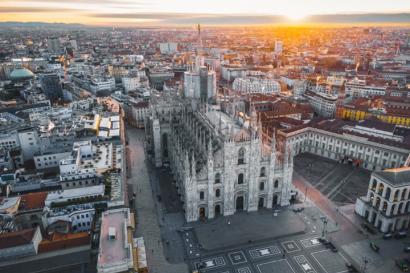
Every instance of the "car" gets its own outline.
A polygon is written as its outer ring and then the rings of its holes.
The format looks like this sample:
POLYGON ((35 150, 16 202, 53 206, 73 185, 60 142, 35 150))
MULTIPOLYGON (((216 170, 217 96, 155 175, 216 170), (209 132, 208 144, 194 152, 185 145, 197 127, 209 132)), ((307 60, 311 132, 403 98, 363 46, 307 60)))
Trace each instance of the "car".
POLYGON ((370 246, 373 251, 378 252, 379 252, 380 248, 380 247, 373 242, 370 242, 370 246))
POLYGON ((406 246, 403 251, 407 253, 410 253, 410 246, 406 246))
POLYGON ((302 207, 294 209, 293 208, 293 212, 298 213, 303 211, 305 209, 302 207))
POLYGON ((386 233, 383 235, 383 239, 387 240, 393 238, 393 234, 391 233, 386 233))
POLYGON ((407 232, 405 231, 400 231, 396 233, 395 236, 396 239, 401 239, 407 237, 407 232))
POLYGON ((396 265, 400 268, 401 271, 406 272, 409 270, 409 265, 406 260, 402 259, 399 259, 395 260, 396 265))

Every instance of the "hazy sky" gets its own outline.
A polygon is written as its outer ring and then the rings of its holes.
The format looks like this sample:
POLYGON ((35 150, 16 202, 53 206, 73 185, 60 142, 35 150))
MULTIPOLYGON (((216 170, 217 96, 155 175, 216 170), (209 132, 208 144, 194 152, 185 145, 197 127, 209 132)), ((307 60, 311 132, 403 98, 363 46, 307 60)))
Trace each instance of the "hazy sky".
POLYGON ((236 22, 236 21, 256 19, 256 23, 264 23, 268 21, 267 16, 276 15, 283 16, 288 19, 299 20, 306 18, 310 15, 334 14, 369 13, 397 13, 410 12, 410 0, 204 0, 200 1, 192 0, 97 0, 93 1, 79 0, 69 0, 65 1, 57 0, 0 0, 0 21, 32 21, 77 23, 92 24, 146 24, 150 25, 173 24, 189 24, 199 21, 217 24, 220 19, 222 23, 236 22), (232 15, 227 17, 224 15, 232 15))

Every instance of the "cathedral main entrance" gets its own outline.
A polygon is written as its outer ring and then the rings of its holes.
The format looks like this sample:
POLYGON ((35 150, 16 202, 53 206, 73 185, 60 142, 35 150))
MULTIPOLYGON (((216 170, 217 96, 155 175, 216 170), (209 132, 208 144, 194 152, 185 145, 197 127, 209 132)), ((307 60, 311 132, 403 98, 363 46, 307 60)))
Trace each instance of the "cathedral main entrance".
POLYGON ((221 206, 220 205, 216 205, 215 208, 215 214, 214 212, 215 216, 216 217, 221 215, 221 206))
POLYGON ((200 207, 199 210, 199 217, 201 218, 205 218, 206 216, 206 211, 204 207, 200 207))
POLYGON ((244 197, 242 196, 238 196, 236 199, 236 210, 239 211, 244 210, 244 197))
POLYGON ((264 198, 259 198, 258 207, 261 208, 264 206, 264 198))
POLYGON ((276 195, 273 196, 272 205, 273 207, 277 205, 278 201, 278 196, 276 195))

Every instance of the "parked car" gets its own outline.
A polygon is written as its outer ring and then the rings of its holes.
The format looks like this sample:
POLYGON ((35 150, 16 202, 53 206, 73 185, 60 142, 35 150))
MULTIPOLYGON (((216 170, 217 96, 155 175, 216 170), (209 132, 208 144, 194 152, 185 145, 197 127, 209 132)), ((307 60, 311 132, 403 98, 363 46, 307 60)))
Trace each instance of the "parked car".
POLYGON ((370 242, 370 246, 373 251, 378 252, 379 252, 380 248, 380 247, 375 244, 374 242, 370 242))
POLYGON ((410 253, 410 246, 406 246, 404 249, 404 252, 409 253, 410 253))
POLYGON ((399 239, 407 237, 407 232, 405 231, 400 231, 396 233, 395 236, 396 239, 399 239))
POLYGON ((398 259, 396 260, 395 261, 396 265, 399 267, 401 271, 406 272, 409 270, 409 265, 405 259, 398 259))
POLYGON ((386 233, 383 235, 383 239, 387 240, 393 238, 393 234, 391 233, 386 233))

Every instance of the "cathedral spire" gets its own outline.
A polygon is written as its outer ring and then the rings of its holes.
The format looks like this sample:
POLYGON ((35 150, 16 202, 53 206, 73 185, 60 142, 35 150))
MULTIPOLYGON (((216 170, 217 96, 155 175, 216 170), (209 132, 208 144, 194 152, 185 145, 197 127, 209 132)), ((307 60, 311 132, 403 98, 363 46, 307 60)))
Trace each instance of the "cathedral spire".
POLYGON ((196 167, 195 154, 196 153, 192 152, 191 161, 191 176, 194 177, 196 176, 196 167))

